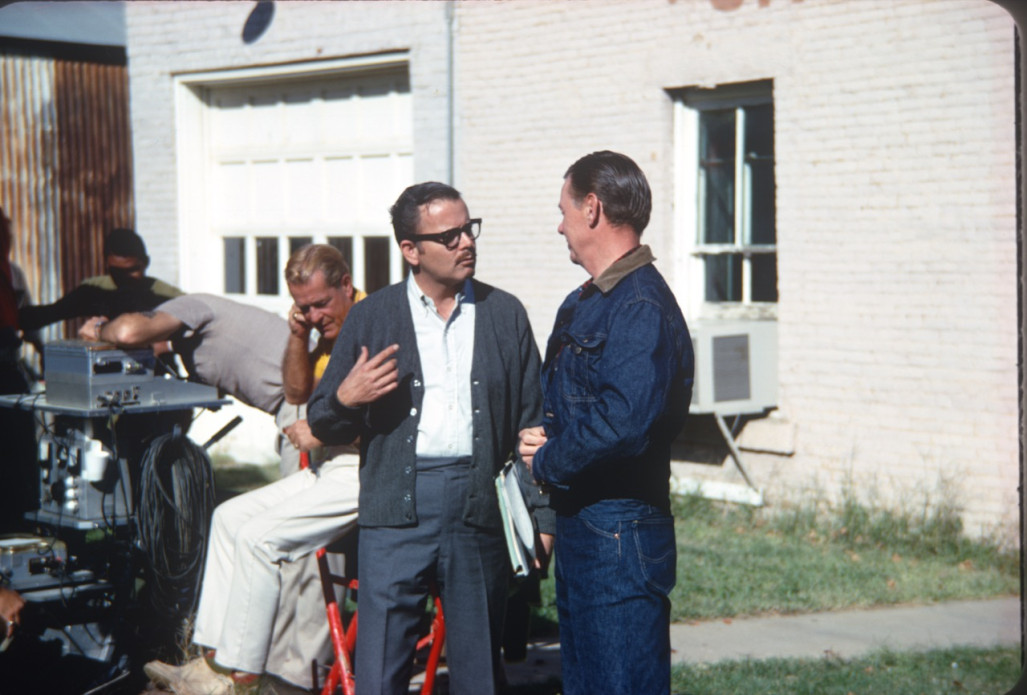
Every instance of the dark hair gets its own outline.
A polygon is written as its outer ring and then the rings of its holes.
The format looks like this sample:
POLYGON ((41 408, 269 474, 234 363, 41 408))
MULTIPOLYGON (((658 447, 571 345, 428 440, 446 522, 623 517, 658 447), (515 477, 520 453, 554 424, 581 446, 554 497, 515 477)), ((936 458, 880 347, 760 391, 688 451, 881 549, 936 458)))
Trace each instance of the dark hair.
POLYGON ((612 224, 630 226, 640 236, 648 224, 652 207, 650 187, 644 174, 635 162, 625 155, 609 151, 600 151, 586 155, 575 162, 565 173, 565 179, 570 179, 570 191, 575 202, 579 202, 590 192, 595 194, 602 204, 605 215, 612 224))
POLYGON ((439 199, 448 200, 461 200, 461 194, 453 187, 443 183, 435 182, 425 182, 410 186, 404 190, 390 210, 394 233, 397 243, 405 239, 410 239, 416 234, 421 215, 420 207, 439 199))
POLYGON ((306 285, 317 271, 322 271, 326 286, 333 287, 339 287, 342 283, 344 277, 350 274, 350 269, 341 252, 333 246, 325 244, 308 244, 295 251, 288 260, 285 269, 285 278, 288 285, 306 285))
POLYGON ((148 262, 147 250, 142 239, 134 230, 126 228, 115 228, 110 231, 104 242, 104 256, 113 255, 140 259, 148 262))

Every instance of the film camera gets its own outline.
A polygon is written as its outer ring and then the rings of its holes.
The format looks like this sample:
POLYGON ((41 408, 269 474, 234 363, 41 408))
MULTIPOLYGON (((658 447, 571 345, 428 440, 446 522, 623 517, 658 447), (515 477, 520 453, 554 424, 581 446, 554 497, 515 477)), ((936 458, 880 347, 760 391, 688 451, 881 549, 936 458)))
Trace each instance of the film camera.
MULTIPOLYGON (((181 500, 183 506, 209 518, 213 488, 209 462, 203 450, 184 436, 196 407, 215 409, 228 403, 213 387, 161 375, 152 350, 123 350, 107 344, 70 340, 48 343, 44 349, 46 391, 42 393, 0 396, 0 407, 32 412, 36 425, 36 455, 34 465, 39 477, 38 497, 19 528, 0 529, 0 580, 25 598, 37 623, 31 626, 23 620, 23 636, 12 642, 12 649, 31 637, 83 665, 82 683, 127 676, 125 643, 139 640, 126 632, 141 604, 139 586, 159 584, 159 571, 153 567, 152 552, 161 552, 165 545, 176 546, 176 538, 167 543, 167 533, 182 533, 175 523, 163 524, 147 492, 148 486, 166 484, 173 494, 205 494, 203 501, 181 500)), ((174 604, 180 598, 161 597, 158 602, 174 604)), ((6 460, 3 465, 23 465, 6 460)), ((203 547, 194 548, 202 557, 203 547)))

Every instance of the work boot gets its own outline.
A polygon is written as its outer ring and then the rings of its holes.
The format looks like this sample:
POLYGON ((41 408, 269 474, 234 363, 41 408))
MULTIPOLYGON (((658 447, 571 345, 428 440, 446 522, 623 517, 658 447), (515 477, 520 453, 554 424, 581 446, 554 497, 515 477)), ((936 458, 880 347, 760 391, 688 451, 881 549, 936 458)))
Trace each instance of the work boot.
POLYGON ((210 667, 204 658, 200 657, 192 660, 181 666, 175 666, 158 661, 152 661, 144 665, 144 672, 153 683, 178 695, 233 695, 233 681, 229 676, 217 673, 210 667))

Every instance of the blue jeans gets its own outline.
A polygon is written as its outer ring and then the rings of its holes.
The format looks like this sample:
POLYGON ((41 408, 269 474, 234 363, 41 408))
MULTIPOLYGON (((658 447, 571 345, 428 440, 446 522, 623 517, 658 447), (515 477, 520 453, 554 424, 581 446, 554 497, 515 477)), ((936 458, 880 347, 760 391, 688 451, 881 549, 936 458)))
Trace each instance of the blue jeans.
POLYGON ((564 695, 664 695, 670 690, 669 593, 676 581, 676 546, 672 516, 654 507, 632 500, 603 500, 580 511, 575 516, 557 516, 555 571, 564 695))

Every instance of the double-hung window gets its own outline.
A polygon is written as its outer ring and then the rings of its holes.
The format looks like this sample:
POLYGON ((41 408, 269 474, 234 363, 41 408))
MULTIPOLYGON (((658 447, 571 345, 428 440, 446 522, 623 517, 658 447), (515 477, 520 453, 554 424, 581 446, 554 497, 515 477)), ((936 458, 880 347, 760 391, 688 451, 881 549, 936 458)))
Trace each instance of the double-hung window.
POLYGON ((712 88, 687 88, 673 92, 678 114, 676 133, 679 140, 678 169, 688 169, 687 174, 679 177, 679 199, 689 219, 680 220, 686 234, 692 236, 688 254, 693 260, 689 274, 699 276, 693 290, 701 296, 702 313, 713 318, 732 314, 763 318, 772 316, 777 299, 777 264, 774 161, 774 113, 770 80, 712 88))

